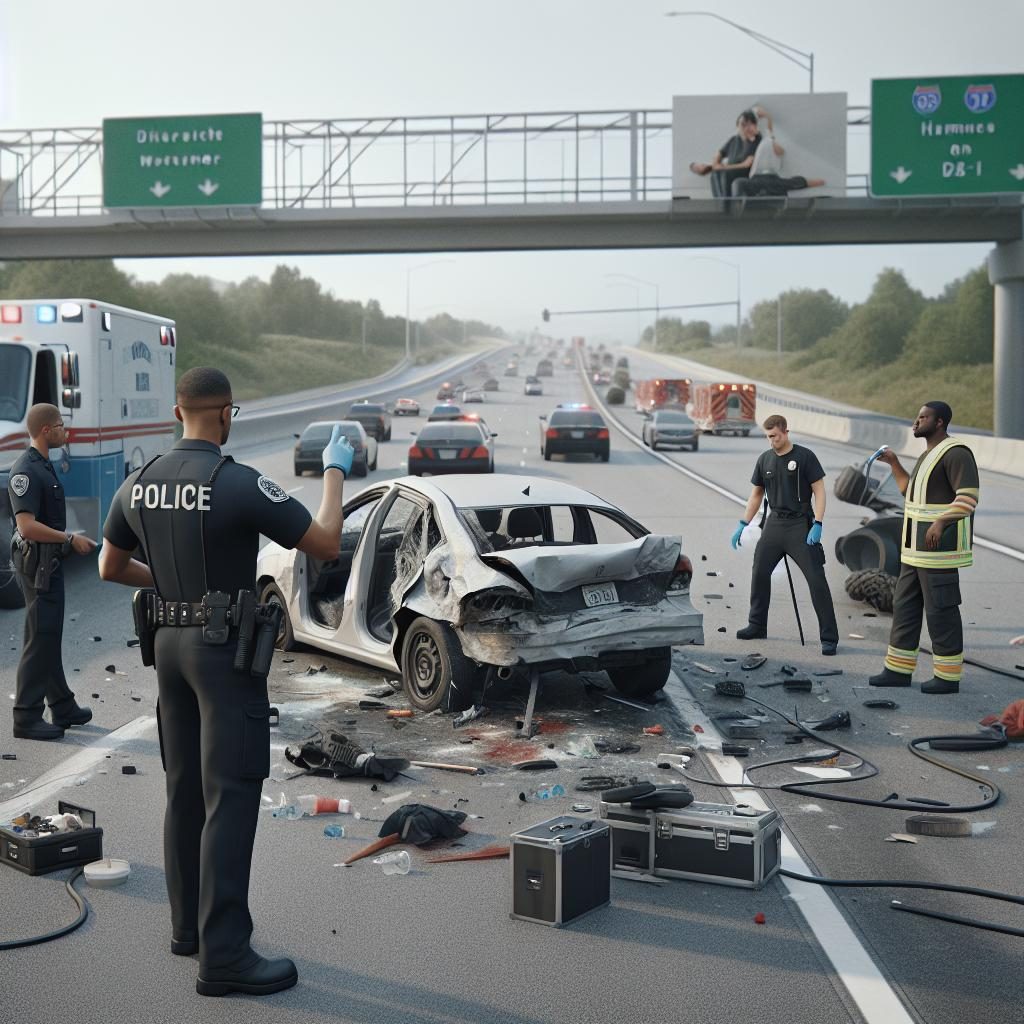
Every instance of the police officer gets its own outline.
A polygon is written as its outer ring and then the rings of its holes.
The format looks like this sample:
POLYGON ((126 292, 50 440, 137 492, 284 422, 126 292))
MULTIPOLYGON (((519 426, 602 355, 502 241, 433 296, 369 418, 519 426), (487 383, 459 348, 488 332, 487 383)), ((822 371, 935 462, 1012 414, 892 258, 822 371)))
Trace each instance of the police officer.
POLYGON ((10 502, 27 558, 19 551, 13 561, 25 569, 17 574, 26 602, 23 650, 17 672, 13 729, 14 737, 47 740, 62 738, 67 727, 86 724, 93 717, 90 708, 78 706, 65 678, 61 653, 64 612, 64 582, 61 559, 69 553, 87 554, 95 548, 95 542, 83 535, 66 533, 65 493, 50 460, 50 448, 61 448, 68 438, 59 408, 49 404, 35 404, 28 411, 27 424, 32 446, 13 464, 8 484, 10 502), (44 697, 51 710, 52 724, 43 719, 44 697), (43 578, 36 574, 40 557, 43 562, 43 578), (48 584, 43 580, 48 570, 48 584))
POLYGON ((315 518, 271 479, 220 454, 236 410, 227 376, 213 368, 193 368, 177 384, 175 414, 184 426, 183 437, 170 451, 129 476, 116 494, 105 525, 99 572, 102 578, 140 587, 155 586, 156 633, 153 644, 158 683, 157 715, 167 794, 164 839, 166 881, 171 908, 172 952, 179 955, 199 954, 198 993, 218 996, 233 991, 263 995, 293 986, 298 976, 290 959, 265 960, 250 948, 252 921, 248 907, 250 867, 263 779, 269 775, 269 705, 266 678, 234 669, 238 631, 233 609, 217 608, 218 596, 227 594, 235 607, 240 591, 253 591, 260 534, 324 560, 339 557, 344 475, 350 471, 354 452, 337 428, 323 453, 324 487, 322 503, 315 518), (131 558, 137 543, 143 548, 149 566, 131 558))
POLYGON ((896 483, 906 497, 901 542, 901 568, 894 593, 892 626, 883 671, 869 678, 870 686, 910 687, 917 661, 922 621, 926 615, 933 648, 933 678, 921 685, 923 694, 957 694, 963 665, 963 633, 960 606, 959 568, 973 564, 973 520, 979 497, 979 475, 974 455, 964 442, 947 435, 952 412, 947 402, 933 401, 921 406, 913 425, 913 435, 926 441, 926 448, 909 475, 893 451, 885 449, 878 458, 891 466, 896 483))
POLYGON ((825 559, 821 539, 826 503, 824 471, 811 449, 791 443, 786 419, 778 414, 764 420, 763 427, 771 447, 758 458, 751 480, 752 490, 744 514, 731 539, 732 548, 739 548, 743 530, 751 521, 766 497, 771 511, 755 548, 748 625, 735 633, 738 639, 766 638, 772 572, 782 558, 788 556, 800 567, 808 584, 818 621, 822 655, 836 655, 838 641, 838 630, 833 604, 824 569, 825 559))

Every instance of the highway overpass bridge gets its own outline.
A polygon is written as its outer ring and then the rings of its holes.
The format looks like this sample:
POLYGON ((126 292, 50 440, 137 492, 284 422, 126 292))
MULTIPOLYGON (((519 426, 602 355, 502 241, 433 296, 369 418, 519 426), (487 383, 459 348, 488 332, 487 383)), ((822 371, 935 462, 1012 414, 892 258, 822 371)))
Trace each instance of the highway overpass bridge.
MULTIPOLYGON (((834 195, 730 200, 673 197, 672 191, 672 111, 632 110, 281 121, 264 121, 261 205, 106 210, 102 203, 102 132, 99 127, 0 131, 0 259, 271 255, 755 246, 989 242, 995 245, 988 265, 995 292, 996 434, 1024 439, 1024 329, 1024 210, 1019 196, 881 200, 868 195, 867 171, 853 171, 834 195)), ((848 108, 848 153, 867 167, 868 109, 848 108)))

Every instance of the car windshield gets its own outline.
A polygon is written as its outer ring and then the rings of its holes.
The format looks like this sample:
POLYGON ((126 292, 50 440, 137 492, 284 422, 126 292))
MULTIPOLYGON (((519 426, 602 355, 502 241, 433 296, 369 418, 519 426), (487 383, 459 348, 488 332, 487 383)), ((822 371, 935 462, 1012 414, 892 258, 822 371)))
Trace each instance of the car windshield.
POLYGON ((557 410, 551 414, 549 421, 551 426, 600 427, 605 425, 600 413, 591 411, 569 410, 557 410))
POLYGON ((431 415, 450 415, 454 416, 460 414, 460 408, 454 405, 448 403, 434 406, 431 415))
POLYGON ((21 345, 0 344, 0 420, 19 421, 23 418, 28 397, 28 387, 31 363, 31 352, 21 345))
POLYGON ((350 414, 354 416, 370 414, 380 414, 384 412, 384 407, 379 404, 364 403, 355 405, 350 408, 350 414))
POLYGON ((660 412, 656 414, 656 422, 659 424, 691 425, 693 421, 685 414, 678 412, 660 412))
POLYGON ((479 443, 483 438, 482 429, 474 424, 447 423, 443 424, 429 424, 422 429, 416 439, 417 443, 430 443, 434 444, 451 443, 479 443))

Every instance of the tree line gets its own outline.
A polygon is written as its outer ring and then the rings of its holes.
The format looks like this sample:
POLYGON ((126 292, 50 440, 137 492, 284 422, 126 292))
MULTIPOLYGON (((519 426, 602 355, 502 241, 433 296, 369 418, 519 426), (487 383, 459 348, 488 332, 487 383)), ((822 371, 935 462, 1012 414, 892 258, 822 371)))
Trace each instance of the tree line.
MULTIPOLYGON (((189 368, 189 339, 203 342, 208 351, 210 345, 229 347, 265 335, 283 335, 360 343, 365 329, 367 345, 398 349, 405 347, 405 317, 386 314, 377 300, 358 301, 338 298, 294 267, 278 264, 266 282, 253 275, 238 284, 222 284, 206 276, 171 273, 158 282, 141 281, 119 269, 111 259, 21 262, 0 265, 0 297, 26 299, 57 297, 87 297, 168 317, 176 321, 180 341, 179 372, 189 368)), ((421 323, 428 336, 459 342, 463 336, 505 337, 502 328, 476 320, 462 321, 442 312, 421 323)))

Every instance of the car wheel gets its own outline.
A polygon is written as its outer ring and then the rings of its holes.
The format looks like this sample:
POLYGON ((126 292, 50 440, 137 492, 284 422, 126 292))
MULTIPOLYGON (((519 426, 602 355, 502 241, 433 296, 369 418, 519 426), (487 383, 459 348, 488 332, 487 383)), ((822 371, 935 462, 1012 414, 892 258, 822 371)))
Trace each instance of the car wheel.
POLYGON ((413 706, 422 711, 432 711, 439 708, 449 711, 461 711, 471 706, 479 672, 474 663, 466 657, 454 632, 450 626, 425 617, 418 617, 411 623, 403 638, 401 664, 404 690, 413 706))
POLYGON ((376 455, 372 465, 368 468, 372 471, 376 471, 378 467, 378 458, 376 455))
POLYGON ((542 449, 542 454, 545 461, 551 461, 551 454, 546 449, 542 449))
POLYGON ((601 461, 607 464, 610 460, 610 452, 605 452, 599 455, 600 462, 601 461))
POLYGON ((260 596, 260 603, 280 606, 283 612, 281 622, 275 642, 275 649, 283 651, 290 651, 295 648, 296 643, 288 609, 282 593, 274 583, 269 583, 264 588, 260 596))
POLYGON ((698 443, 695 439, 691 447, 691 451, 693 452, 697 452, 698 450, 698 443))
POLYGON ((655 692, 663 688, 667 682, 671 669, 671 647, 663 647, 652 650, 653 657, 645 663, 638 665, 625 666, 618 668, 608 669, 607 673, 616 690, 628 697, 641 697, 655 692))
POLYGON ((384 439, 386 441, 390 441, 391 439, 391 430, 389 427, 385 434, 384 439))
POLYGON ((353 475, 359 477, 366 477, 368 472, 367 462, 364 460, 358 461, 353 464, 353 475))
POLYGON ((652 438, 650 442, 650 446, 653 451, 658 451, 658 445, 657 441, 652 438))
POLYGON ((294 469, 294 476, 299 477, 303 475, 303 471, 298 464, 295 464, 294 469))

